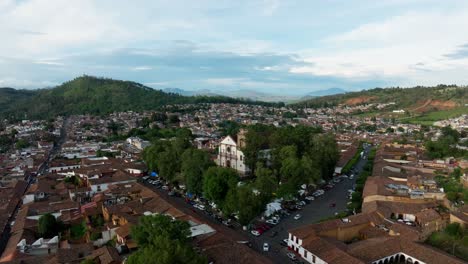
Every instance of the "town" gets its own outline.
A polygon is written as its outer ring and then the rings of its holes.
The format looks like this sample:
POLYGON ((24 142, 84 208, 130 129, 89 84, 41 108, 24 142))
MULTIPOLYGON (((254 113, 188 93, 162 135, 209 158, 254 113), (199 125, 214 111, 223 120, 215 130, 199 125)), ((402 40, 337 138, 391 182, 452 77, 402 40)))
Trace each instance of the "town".
MULTIPOLYGON (((436 122, 434 126, 404 123, 395 118, 355 115, 359 113, 392 107, 394 103, 314 108, 221 103, 171 104, 158 111, 135 111, 117 112, 107 115, 70 115, 41 120, 2 120, 0 128, 0 194, 2 202, 0 220, 2 230, 0 242, 1 263, 145 263, 145 258, 166 256, 165 263, 368 263, 377 264, 400 263, 467 263, 468 204, 467 115, 436 122), (160 252, 154 257, 149 251, 160 252)), ((401 115, 400 110, 393 110, 395 116, 401 115)))

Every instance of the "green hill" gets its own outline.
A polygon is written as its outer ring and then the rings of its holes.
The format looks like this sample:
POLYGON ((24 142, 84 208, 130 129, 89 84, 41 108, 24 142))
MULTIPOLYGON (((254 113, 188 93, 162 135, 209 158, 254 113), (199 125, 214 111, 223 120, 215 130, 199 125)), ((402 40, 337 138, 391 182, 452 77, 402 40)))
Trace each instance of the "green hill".
POLYGON ((305 107, 316 108, 343 105, 352 106, 376 103, 394 103, 382 109, 373 108, 367 112, 362 113, 358 111, 353 113, 365 116, 379 116, 394 117, 402 121, 414 123, 431 124, 435 121, 447 118, 455 117, 468 112, 468 87, 461 87, 453 85, 439 85, 435 87, 424 87, 420 86, 411 88, 378 88, 356 92, 313 98, 296 103, 292 106, 299 107, 305 107), (391 111, 400 109, 405 110, 405 114, 396 114, 391 111))
POLYGON ((132 110, 137 111, 156 109, 162 106, 169 104, 206 103, 214 102, 221 103, 234 103, 267 104, 267 103, 248 101, 219 96, 214 97, 206 96, 198 96, 192 97, 162 92, 134 82, 92 77, 88 76, 83 76, 53 88, 48 89, 30 90, 16 90, 9 88, 4 88, 0 89, 0 116, 15 118, 40 118, 51 117, 59 115, 82 114, 107 114, 113 112, 132 110))

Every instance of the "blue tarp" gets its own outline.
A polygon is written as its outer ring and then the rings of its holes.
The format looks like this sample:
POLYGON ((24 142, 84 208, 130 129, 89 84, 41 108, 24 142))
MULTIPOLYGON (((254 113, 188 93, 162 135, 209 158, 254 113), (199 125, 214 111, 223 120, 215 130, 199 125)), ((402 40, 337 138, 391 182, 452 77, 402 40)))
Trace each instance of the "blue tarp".
POLYGON ((186 193, 187 198, 192 199, 193 195, 192 193, 186 193))
POLYGON ((157 173, 153 171, 154 172, 151 172, 150 176, 153 177, 158 177, 158 174, 157 173))

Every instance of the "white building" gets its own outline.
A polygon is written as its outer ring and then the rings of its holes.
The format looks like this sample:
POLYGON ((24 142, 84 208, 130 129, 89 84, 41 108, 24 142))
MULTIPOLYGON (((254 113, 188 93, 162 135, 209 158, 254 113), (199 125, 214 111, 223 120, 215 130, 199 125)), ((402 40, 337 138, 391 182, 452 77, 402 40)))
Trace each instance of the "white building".
POLYGON ((250 169, 244 164, 245 158, 244 153, 240 150, 245 144, 245 130, 241 130, 237 137, 237 142, 233 137, 229 136, 225 137, 221 142, 218 149, 218 155, 217 162, 218 166, 226 167, 235 169, 237 171, 242 175, 247 175, 250 173, 250 169))

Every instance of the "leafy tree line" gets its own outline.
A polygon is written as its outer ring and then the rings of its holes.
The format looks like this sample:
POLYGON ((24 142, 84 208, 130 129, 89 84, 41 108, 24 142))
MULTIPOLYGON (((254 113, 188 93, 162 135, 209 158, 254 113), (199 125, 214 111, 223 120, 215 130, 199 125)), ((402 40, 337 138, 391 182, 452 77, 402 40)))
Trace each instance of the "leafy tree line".
POLYGON ((246 163, 253 169, 254 179, 238 186, 239 178, 235 169, 216 167, 207 152, 193 148, 190 143, 190 134, 180 132, 173 140, 157 140, 149 147, 144 150, 143 157, 150 170, 156 170, 160 176, 174 183, 185 183, 188 192, 203 196, 216 204, 218 208, 227 216, 236 214, 242 224, 248 224, 252 219, 265 210, 265 205, 275 197, 291 197, 295 195, 301 184, 312 184, 331 177, 338 157, 338 151, 334 136, 321 133, 321 129, 302 126, 278 128, 270 126, 256 125, 248 128, 246 139, 247 146, 244 150, 246 163), (264 150, 270 148, 271 159, 266 159, 264 150))
POLYGON ((245 157, 246 164, 255 171, 257 167, 257 162, 261 162, 264 165, 270 165, 272 173, 279 184, 278 195, 286 197, 294 194, 302 183, 311 184, 316 183, 322 179, 329 179, 332 175, 339 156, 338 150, 334 135, 322 133, 322 129, 317 127, 309 127, 300 125, 295 127, 289 126, 278 128, 272 126, 260 125, 255 125, 248 128, 246 136, 246 146, 243 150, 245 157), (262 154, 264 149, 269 149, 270 157, 268 160, 262 154))
POLYGON ((176 137, 170 140, 161 139, 153 141, 152 145, 143 151, 143 157, 149 169, 158 172, 160 176, 174 183, 185 183, 188 191, 200 195, 203 191, 203 173, 210 167, 215 166, 209 154, 202 150, 195 149, 190 143, 191 135, 190 130, 183 129, 176 132, 176 137))

